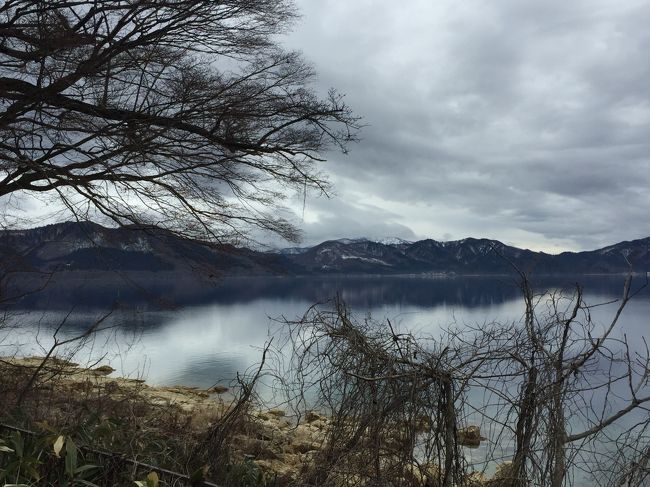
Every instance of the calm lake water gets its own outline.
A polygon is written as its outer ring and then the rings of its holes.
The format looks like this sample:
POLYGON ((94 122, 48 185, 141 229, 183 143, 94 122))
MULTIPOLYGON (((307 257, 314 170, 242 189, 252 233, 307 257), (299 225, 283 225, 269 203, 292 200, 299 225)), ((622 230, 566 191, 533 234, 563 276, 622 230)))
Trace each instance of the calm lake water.
MULTIPOLYGON (((450 325, 477 324, 494 321, 520 321, 523 313, 523 304, 515 278, 502 277, 424 278, 382 277, 333 277, 329 278, 247 278, 224 280, 212 285, 207 302, 166 310, 156 310, 146 302, 130 304, 117 309, 107 304, 96 306, 97 300, 88 300, 89 284, 84 287, 78 302, 74 302, 74 292, 67 296, 66 302, 35 310, 38 306, 12 311, 7 321, 16 325, 5 331, 0 347, 1 355, 17 353, 21 355, 43 354, 53 343, 52 332, 62 322, 58 337, 66 339, 79 333, 111 311, 103 325, 110 325, 111 329, 98 335, 89 345, 77 354, 77 360, 83 363, 96 361, 113 366, 119 375, 144 378, 151 384, 170 385, 180 384, 203 387, 230 380, 261 360, 261 348, 269 338, 283 329, 278 320, 300 318, 314 303, 321 303, 325 308, 334 296, 341 295, 358 320, 369 316, 378 321, 389 319, 394 326, 417 333, 439 336, 442 328, 450 325)), ((532 280, 537 290, 570 289, 577 282, 584 286, 586 302, 593 305, 621 297, 624 276, 581 277, 532 280)), ((647 333, 650 313, 650 293, 647 288, 639 292, 624 311, 619 332, 638 337, 647 333)), ((616 303, 594 309, 596 320, 604 321, 614 313, 616 303)), ((644 279, 639 277, 632 282, 636 289, 643 284, 644 279)))
MULTIPOLYGON (((521 322, 524 309, 520 291, 515 278, 501 277, 427 278, 375 277, 353 278, 299 278, 229 279, 212 284, 201 303, 161 311, 150 302, 133 300, 117 309, 103 302, 111 291, 105 285, 97 292, 90 283, 63 287, 65 300, 59 289, 47 298, 11 312, 4 322, 15 325, 3 329, 4 336, 0 343, 0 354, 43 355, 53 343, 53 331, 63 322, 58 334, 61 340, 77 335, 111 311, 104 323, 111 328, 99 334, 75 356, 75 360, 86 364, 96 362, 112 366, 119 375, 145 379, 152 384, 209 387, 218 383, 227 383, 239 373, 244 373, 261 360, 261 349, 271 336, 283 334, 282 319, 298 320, 315 302, 328 309, 334 296, 340 295, 359 321, 369 316, 380 322, 389 319, 395 328, 431 336, 440 336, 444 328, 451 325, 460 327, 493 322, 521 322)), ((532 279, 537 291, 571 290, 577 281, 584 287, 586 302, 591 305, 609 302, 622 296, 624 276, 532 279)), ((649 333, 650 295, 648 288, 642 288, 624 311, 616 334, 632 337, 632 343, 643 347, 641 337, 649 333)), ((498 442, 483 442, 480 449, 466 451, 466 459, 479 465, 490 455, 488 449, 498 445, 503 459, 512 455, 513 441, 500 437, 498 442)), ((611 303, 591 309, 594 322, 603 324, 611 320, 618 304, 611 303)), ((591 485, 588 473, 575 469, 572 474, 577 486, 591 485)), ((191 289, 176 281, 168 287, 191 294, 191 289)), ((640 289, 646 278, 637 277, 633 282, 633 289, 640 289)), ((491 437, 489 425, 483 424, 484 433, 491 437)), ((174 301, 173 292, 166 297, 174 301)))

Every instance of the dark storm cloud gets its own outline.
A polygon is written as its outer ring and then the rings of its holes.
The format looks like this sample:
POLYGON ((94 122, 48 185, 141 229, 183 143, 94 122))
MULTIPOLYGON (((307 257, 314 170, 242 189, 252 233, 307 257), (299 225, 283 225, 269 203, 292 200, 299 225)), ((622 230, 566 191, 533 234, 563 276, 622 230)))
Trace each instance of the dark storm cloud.
POLYGON ((405 237, 486 236, 523 246, 549 249, 584 248, 650 235, 650 221, 645 214, 650 204, 650 62, 649 3, 633 1, 529 1, 407 2, 334 0, 319 2, 304 0, 297 2, 304 15, 286 44, 303 51, 319 72, 318 86, 324 89, 332 85, 347 94, 347 99, 368 125, 348 157, 332 153, 324 170, 330 173, 338 195, 330 201, 309 201, 310 220, 304 226, 307 241, 380 232, 405 237))

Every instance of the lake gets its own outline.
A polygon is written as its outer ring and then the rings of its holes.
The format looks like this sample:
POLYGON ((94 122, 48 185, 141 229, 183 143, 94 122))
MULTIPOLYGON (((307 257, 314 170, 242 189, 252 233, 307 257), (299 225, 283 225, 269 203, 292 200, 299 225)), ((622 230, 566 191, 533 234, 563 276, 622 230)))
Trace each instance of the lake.
MULTIPOLYGON (((118 306, 100 302, 106 291, 98 286, 95 293, 92 280, 77 288, 67 286, 65 300, 46 296, 26 307, 14 309, 5 321, 13 325, 5 331, 0 346, 0 354, 41 355, 53 344, 52 334, 55 327, 65 321, 59 333, 60 338, 70 338, 110 312, 104 324, 112 328, 100 334, 76 356, 81 363, 97 361, 112 366, 121 376, 144 378, 151 384, 208 387, 220 382, 228 381, 261 360, 261 349, 270 336, 282 330, 281 319, 299 319, 316 302, 326 307, 335 295, 340 295, 358 319, 369 316, 378 321, 389 319, 395 327, 417 333, 437 335, 446 326, 522 320, 524 310, 522 298, 515 277, 499 277, 422 278, 418 277, 311 277, 233 278, 213 282, 201 303, 161 310, 145 300, 118 306)), ((578 276, 562 278, 543 278, 531 280, 537 290, 570 289, 578 282, 584 287, 586 302, 592 305, 620 298, 623 288, 624 276, 578 276)), ((618 332, 641 337, 647 330, 647 318, 650 314, 650 293, 646 287, 633 299, 624 312, 618 332)), ((596 320, 606 321, 616 309, 616 303, 593 309, 596 320)), ((636 289, 646 281, 641 276, 632 282, 636 289)))
MULTIPOLYGON (((388 319, 397 330, 437 337, 445 328, 497 322, 521 322, 525 310, 516 278, 504 277, 425 278, 419 277, 324 277, 230 278, 211 283, 208 290, 202 289, 202 299, 185 306, 161 309, 160 301, 130 299, 118 306, 108 304, 111 291, 105 285, 95 286, 92 281, 56 288, 37 299, 31 296, 29 306, 17 307, 7 315, 0 345, 0 354, 43 355, 53 343, 52 333, 60 324, 59 339, 75 337, 98 320, 110 313, 104 322, 110 328, 97 335, 76 354, 75 360, 84 364, 99 363, 112 366, 118 375, 145 379, 150 384, 206 387, 227 383, 259 362, 263 345, 273 336, 281 336, 284 328, 282 320, 297 320, 315 303, 330 309, 333 297, 339 294, 359 321, 368 317, 380 322, 388 319)), ((575 277, 532 279, 538 292, 564 290, 570 294, 577 281, 584 287, 584 298, 587 304, 610 303, 590 309, 596 324, 609 323, 617 307, 612 301, 622 296, 624 276, 579 276, 575 277)), ((646 278, 637 277, 633 282, 633 290, 641 289, 625 309, 616 333, 632 337, 633 346, 643 347, 641 337, 648 333, 648 318, 650 314, 650 291, 643 287, 646 278)), ((500 458, 508 458, 513 452, 513 441, 501 438, 498 442, 484 442, 478 450, 464 450, 467 460, 480 466, 486 458, 495 456, 490 449, 498 445, 500 458)), ((577 485, 591 485, 586 474, 571 470, 577 485)), ((191 286, 175 282, 162 285, 191 294, 191 286)), ((177 295, 166 295, 164 302, 176 302, 177 295)), ((490 437, 489 425, 481 423, 490 437)), ((494 470, 495 462, 488 464, 488 470, 494 470)), ((468 418, 480 422, 480 418, 468 418)))

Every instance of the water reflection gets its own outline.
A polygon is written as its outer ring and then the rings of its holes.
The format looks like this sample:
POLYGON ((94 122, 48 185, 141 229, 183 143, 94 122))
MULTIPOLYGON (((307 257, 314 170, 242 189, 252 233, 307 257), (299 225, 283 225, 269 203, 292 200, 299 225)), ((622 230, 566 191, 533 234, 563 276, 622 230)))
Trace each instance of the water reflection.
MULTIPOLYGON (((514 277, 460 277, 456 278, 392 277, 371 276, 363 277, 283 277, 200 280, 187 275, 161 272, 129 275, 128 279, 112 273, 98 273, 90 276, 86 273, 71 272, 65 275, 55 275, 41 291, 26 295, 21 303, 22 308, 68 311, 73 304, 77 308, 105 308, 116 305, 130 309, 154 310, 219 303, 226 304, 248 303, 262 299, 315 303, 325 301, 340 293, 353 308, 369 309, 388 304, 406 304, 423 307, 430 307, 442 304, 475 307, 497 304, 519 296, 518 280, 514 277)), ((572 288, 577 280, 593 293, 610 295, 614 289, 617 295, 622 291, 623 276, 607 277, 581 276, 577 277, 535 278, 532 283, 538 290, 551 287, 572 288)), ((32 288, 41 287, 32 282, 32 288)))
MULTIPOLYGON (((110 329, 98 335, 77 357, 82 361, 101 361, 117 369, 117 373, 132 377, 144 377, 152 384, 181 384, 208 387, 219 381, 231 379, 260 360, 262 346, 281 326, 274 320, 283 317, 290 320, 299 319, 315 302, 325 303, 338 293, 359 318, 369 314, 378 321, 389 319, 399 329, 436 336, 447 326, 464 326, 500 321, 520 321, 524 309, 515 279, 502 278, 425 279, 421 278, 365 278, 297 278, 233 279, 219 282, 209 289, 210 301, 171 310, 151 309, 139 302, 113 309, 110 305, 94 306, 100 299, 85 301, 86 295, 105 292, 104 288, 96 290, 87 285, 84 294, 77 296, 79 302, 70 301, 38 311, 38 301, 31 302, 29 311, 16 311, 10 319, 17 327, 6 330, 0 353, 41 354, 51 346, 53 328, 66 319, 59 336, 66 338, 79 334, 109 310, 114 310, 106 322, 110 329)), ((650 298, 646 289, 627 306, 619 332, 638 337, 645 333, 650 312, 650 298)), ((623 277, 582 279, 587 303, 594 304, 617 298, 622 292, 623 277)), ((568 288, 575 279, 561 279, 536 282, 538 289, 568 288)), ((593 309, 595 321, 605 321, 615 310, 615 303, 593 309)), ((47 294, 44 302, 52 304, 52 294, 47 294)))
MULTIPOLYGON (((52 333, 58 324, 65 322, 59 333, 65 339, 79 334, 108 311, 113 311, 105 323, 110 328, 94 337, 90 345, 77 354, 77 361, 88 363, 99 360, 114 367, 121 376, 144 377, 151 384, 209 387, 221 381, 228 381, 260 361, 263 344, 282 330, 279 319, 297 320, 315 303, 326 303, 338 294, 343 298, 358 318, 370 315, 377 321, 388 319, 401 331, 437 336, 449 325, 463 328, 494 322, 520 322, 524 311, 519 289, 515 280, 506 278, 470 278, 458 279, 374 278, 311 278, 234 279, 216 283, 192 296, 192 287, 163 282, 165 290, 178 289, 180 294, 170 294, 164 302, 184 302, 185 306, 171 310, 157 305, 164 301, 141 300, 120 291, 119 307, 115 307, 112 300, 114 290, 104 283, 98 288, 86 283, 76 292, 54 288, 39 297, 33 295, 21 310, 14 310, 6 322, 16 325, 5 330, 5 337, 0 343, 0 354, 43 354, 53 343, 52 333)), ((650 293, 644 288, 627 306, 616 333, 619 338, 626 334, 633 346, 643 350, 644 342, 639 338, 647 333, 650 313, 650 293)), ((492 440, 473 450, 465 449, 467 461, 480 465, 487 457, 500 456, 507 459, 513 452, 514 441, 501 435, 498 423, 487 423, 478 415, 469 415, 468 422, 481 425, 483 434, 492 440)), ((621 297, 624 277, 602 278, 583 278, 579 279, 585 288, 585 301, 592 306, 621 297)), ((618 303, 591 308, 592 318, 597 326, 603 327, 613 316, 618 303)), ((559 280, 540 280, 535 283, 538 290, 570 289, 576 279, 567 278, 559 280)), ((617 408, 614 400, 608 405, 585 394, 585 406, 606 406, 609 413, 617 408)), ((480 397, 468 398, 479 405, 491 404, 492 400, 479 391, 480 397)), ((569 420, 574 426, 581 423, 580 411, 572 411, 569 420)), ((644 412, 640 411, 630 421, 640 420, 644 412)), ((599 455, 607 455, 604 444, 599 455)), ((581 480, 576 480, 579 485, 590 485, 581 480)), ((577 479, 583 474, 572 471, 577 479)), ((546 305, 542 299, 540 310, 546 305)))

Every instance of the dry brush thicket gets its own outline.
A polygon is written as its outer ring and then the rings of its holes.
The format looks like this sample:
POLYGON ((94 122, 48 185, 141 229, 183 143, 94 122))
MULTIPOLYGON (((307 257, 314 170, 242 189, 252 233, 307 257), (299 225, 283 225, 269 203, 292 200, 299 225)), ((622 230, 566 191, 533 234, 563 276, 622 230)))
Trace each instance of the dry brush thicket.
POLYGON ((243 438, 250 443, 261 428, 252 410, 251 383, 243 379, 239 384, 241 391, 222 398, 223 389, 201 390, 188 387, 149 387, 143 380, 106 377, 113 370, 106 367, 83 367, 64 359, 51 357, 3 358, 0 365, 0 482, 29 486, 92 485, 128 485, 151 474, 163 485, 207 485, 257 486, 271 485, 270 477, 247 458, 241 443, 243 438), (73 448, 75 467, 70 469, 68 454, 61 454, 62 445, 64 450, 73 448))
POLYGON ((631 339, 619 331, 621 314, 633 295, 631 275, 625 280, 624 291, 607 320, 593 318, 594 309, 603 304, 586 304, 580 286, 571 293, 556 291, 535 295, 526 277, 521 276, 525 312, 520 322, 467 325, 444 330, 438 338, 418 336, 394 329, 393 324, 354 319, 340 300, 332 309, 313 307, 301 321, 288 323, 288 345, 292 352, 290 361, 280 361, 278 378, 297 412, 316 407, 332 417, 322 448, 314 456, 313 467, 301 477, 301 485, 434 485, 551 486, 574 485, 582 475, 593 485, 645 486, 648 474, 648 419, 650 358, 644 337, 631 339))

